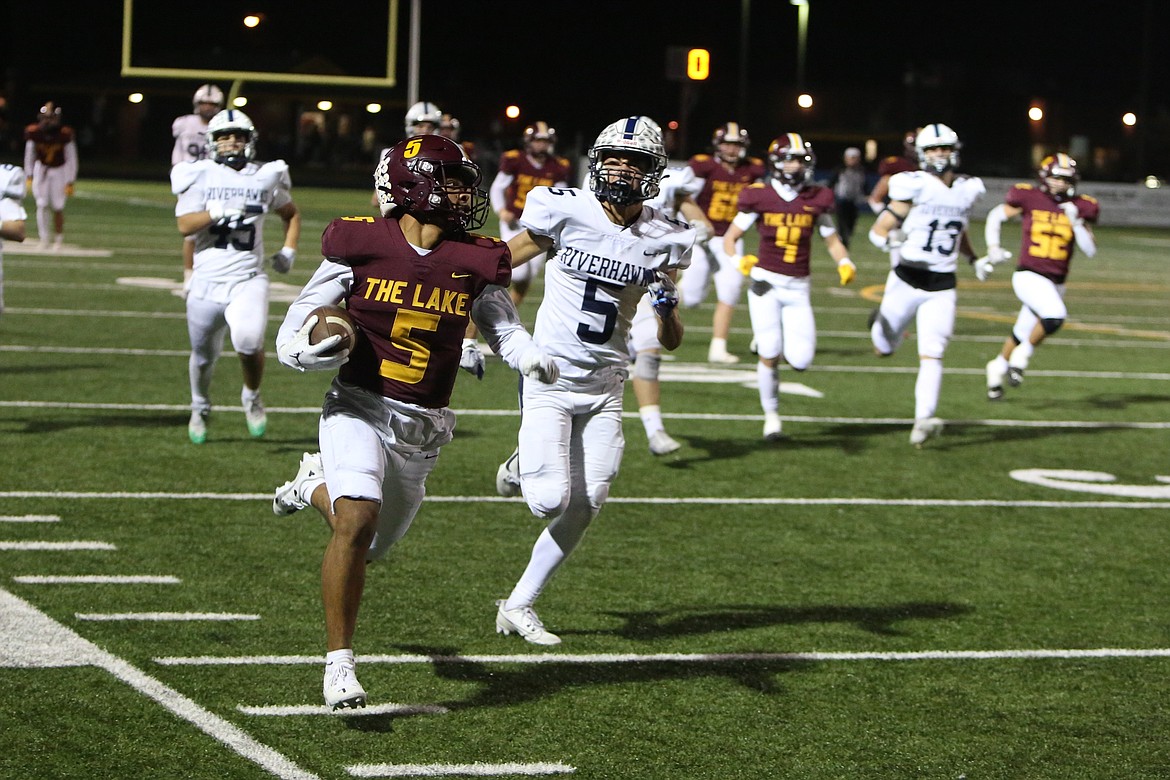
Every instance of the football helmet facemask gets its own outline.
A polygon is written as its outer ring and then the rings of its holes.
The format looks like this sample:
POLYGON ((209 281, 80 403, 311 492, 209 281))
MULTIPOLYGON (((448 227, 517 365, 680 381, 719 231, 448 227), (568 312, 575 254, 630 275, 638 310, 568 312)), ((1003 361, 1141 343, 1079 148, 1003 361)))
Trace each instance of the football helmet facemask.
POLYGON ((258 134, 253 123, 247 115, 236 109, 226 109, 213 116, 209 121, 206 133, 208 154, 217 163, 226 165, 236 170, 242 170, 255 156, 255 147, 258 134), (219 150, 219 138, 231 134, 243 136, 244 142, 240 148, 219 150))
POLYGON ((590 188, 598 199, 621 207, 651 199, 659 194, 661 178, 667 163, 661 130, 657 123, 645 116, 632 116, 617 121, 604 128, 587 154, 590 188), (616 157, 625 158, 641 172, 636 174, 627 166, 606 165, 605 161, 616 157))
POLYGON ((947 125, 937 123, 924 126, 918 133, 915 143, 920 169, 940 175, 949 170, 958 169, 960 162, 959 152, 961 145, 957 133, 947 125), (927 154, 928 150, 940 148, 949 149, 949 153, 945 155, 931 155, 929 160, 927 154))
POLYGON ((407 136, 421 135, 431 133, 437 133, 442 121, 443 113, 439 107, 429 102, 421 101, 411 105, 405 116, 404 129, 407 136), (429 128, 420 127, 425 124, 430 124, 429 128))
POLYGON ((788 186, 799 189, 812 180, 816 162, 816 156, 810 143, 797 133, 788 133, 775 138, 769 146, 768 159, 773 176, 788 186), (800 166, 797 170, 785 164, 794 161, 799 162, 800 166))
POLYGON ((374 183, 381 213, 386 216, 397 210, 410 214, 421 222, 440 225, 445 229, 459 231, 476 230, 484 225, 489 207, 486 192, 480 188, 481 170, 466 154, 460 145, 448 138, 438 135, 417 135, 395 144, 384 154, 374 172, 374 183))
POLYGON ((459 119, 449 114, 444 113, 441 118, 440 124, 438 130, 439 134, 452 140, 458 142, 461 128, 461 123, 459 119))
POLYGON ((712 138, 712 145, 716 158, 733 165, 746 157, 750 139, 746 130, 736 122, 730 122, 715 129, 712 138), (738 146, 735 156, 729 157, 723 154, 721 144, 734 144, 738 146))
POLYGON ((1044 158, 1038 170, 1041 190, 1047 193, 1060 203, 1075 197, 1075 188, 1079 180, 1076 160, 1064 153, 1058 153, 1044 158))

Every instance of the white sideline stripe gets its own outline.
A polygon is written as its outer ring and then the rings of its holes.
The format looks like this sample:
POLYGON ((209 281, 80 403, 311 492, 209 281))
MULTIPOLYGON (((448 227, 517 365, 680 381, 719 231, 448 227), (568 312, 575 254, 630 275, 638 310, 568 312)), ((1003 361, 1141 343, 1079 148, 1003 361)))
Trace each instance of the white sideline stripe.
POLYGON ((0 541, 0 551, 46 551, 117 550, 116 546, 111 543, 92 541, 49 542, 43 541, 0 541))
POLYGON ((163 612, 144 612, 140 613, 75 613, 75 617, 79 620, 88 621, 156 621, 160 622, 179 621, 252 621, 261 619, 259 615, 249 614, 215 613, 163 612))
POLYGON ((151 699, 246 759, 256 764, 282 780, 319 780, 318 776, 301 768, 279 752, 257 741, 238 727, 198 705, 194 701, 118 657, 100 648, 7 591, 0 589, 0 667, 59 666, 93 666, 103 669, 141 694, 151 699))
MULTIPOLYGON (((801 498, 768 497, 748 498, 702 497, 618 497, 610 496, 606 502, 636 505, 670 505, 681 504, 718 506, 732 504, 742 505, 837 506, 908 506, 931 507, 1008 507, 1083 509, 1170 509, 1170 501, 1074 501, 962 499, 897 499, 849 497, 801 498)), ((272 493, 171 493, 8 491, 0 493, 0 498, 100 499, 270 501, 272 493)), ((428 503, 525 503, 522 497, 506 498, 494 495, 486 496, 428 496, 423 500, 428 503)))
MULTIPOLYGON (((978 426, 999 427, 1078 429, 1170 429, 1170 422, 1162 421, 1136 422, 1113 421, 1038 420, 983 419, 947 419, 946 425, 954 427, 978 426)), ((186 404, 136 404, 69 402, 0 401, 0 408, 34 408, 134 411, 190 411, 190 406, 186 404)), ((905 426, 912 425, 915 420, 908 418, 829 417, 797 415, 780 415, 783 421, 811 423, 905 426)), ((665 419, 687 420, 759 422, 762 418, 760 414, 689 413, 662 413, 665 419)), ((451 410, 458 416, 503 417, 519 417, 519 409, 456 409, 451 410)), ((268 413, 306 414, 320 415, 320 406, 308 407, 265 407, 268 413)), ((221 406, 216 409, 231 412, 243 412, 242 406, 221 406)), ((625 419, 640 419, 637 411, 622 412, 625 419)))
POLYGON ((179 578, 167 575, 21 575, 13 577, 13 581, 24 584, 177 584, 181 582, 179 578))
MULTIPOLYGON (((360 655, 355 658, 358 663, 402 665, 419 664, 567 664, 576 665, 599 664, 769 662, 784 661, 911 661, 934 660, 1007 660, 1157 658, 1170 658, 1170 648, 1098 648, 1092 649, 945 650, 897 652, 821 652, 692 654, 670 653, 640 654, 566 654, 544 653, 506 655, 360 655)), ((153 659, 156 664, 167 666, 223 666, 320 664, 320 655, 293 656, 224 656, 162 657, 153 659)))
POLYGON ((560 763, 506 763, 496 764, 474 763, 472 764, 362 764, 346 766, 346 771, 352 776, 373 778, 396 777, 488 776, 510 776, 514 775, 533 776, 575 773, 576 769, 571 765, 560 763))
POLYGON ((356 717, 384 715, 444 714, 449 712, 448 708, 438 705, 411 705, 387 703, 360 708, 334 711, 327 705, 250 706, 238 705, 237 709, 244 714, 258 716, 288 717, 293 716, 325 716, 356 717))
POLYGON ((45 523, 60 522, 61 517, 56 515, 12 515, 6 516, 0 515, 0 522, 25 523, 45 523))

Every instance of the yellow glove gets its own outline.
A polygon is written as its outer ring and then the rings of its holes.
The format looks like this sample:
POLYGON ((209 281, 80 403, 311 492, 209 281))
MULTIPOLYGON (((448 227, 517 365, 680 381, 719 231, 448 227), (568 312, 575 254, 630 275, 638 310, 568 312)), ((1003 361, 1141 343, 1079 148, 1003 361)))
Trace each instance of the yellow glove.
POLYGON ((738 261, 738 268, 743 275, 749 275, 752 268, 759 262, 759 258, 755 255, 742 255, 738 261))
POLYGON ((33 181, 33 176, 26 176, 26 187, 28 191, 32 191, 33 181))
POLYGON ((72 197, 74 194, 74 184, 71 182, 66 184, 65 189, 65 193, 68 197, 72 197))
POLYGON ((841 286, 850 284, 856 276, 856 265, 847 257, 839 261, 837 267, 841 286))

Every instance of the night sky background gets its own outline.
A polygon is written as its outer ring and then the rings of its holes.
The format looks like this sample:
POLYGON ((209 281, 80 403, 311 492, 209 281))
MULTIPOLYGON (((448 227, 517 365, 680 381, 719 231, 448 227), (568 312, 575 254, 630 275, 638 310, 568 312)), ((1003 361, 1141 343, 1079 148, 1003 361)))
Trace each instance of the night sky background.
MULTIPOLYGON (((703 3, 695 13, 676 2, 551 1, 540 4, 422 0, 420 96, 461 118, 465 138, 476 140, 486 156, 515 144, 524 125, 541 118, 558 129, 561 153, 581 153, 604 125, 626 114, 648 114, 663 123, 681 121, 672 156, 684 157, 707 148, 713 128, 733 118, 748 128, 758 155, 775 135, 796 130, 811 139, 825 168, 837 162, 842 148, 876 138, 882 154, 895 153, 906 130, 933 120, 951 124, 964 140, 964 169, 984 175, 1022 176, 1031 173, 1033 145, 1066 151, 1076 137, 1086 178, 1136 181, 1149 173, 1170 179, 1170 3, 1141 0, 1114 3, 1084 2, 947 3, 811 0, 803 86, 817 101, 809 112, 796 108, 798 11, 785 0, 727 0, 703 3), (703 47, 711 51, 711 78, 687 84, 666 78, 666 51, 670 46, 703 47), (1042 101, 1047 118, 1035 125, 1025 117, 1031 101, 1042 101), (1123 128, 1120 116, 1130 110, 1140 116, 1136 128, 1123 128), (524 110, 517 121, 502 117, 509 102, 524 110)), ((61 4, 61 12, 28 3, 7 3, 0 92, 6 99, 8 126, 0 156, 19 157, 19 132, 46 99, 56 99, 82 136, 83 175, 109 159, 121 170, 167 168, 173 116, 187 112, 197 80, 121 77, 122 1, 61 4), (124 96, 135 90, 147 93, 146 103, 129 109, 124 96)), ((277 70, 320 69, 375 76, 385 57, 386 3, 356 0, 342 4, 217 0, 188 5, 136 0, 135 65, 277 70), (238 21, 246 11, 266 14, 262 31, 246 31, 238 21)), ((409 0, 400 0, 397 87, 337 89, 247 82, 248 110, 263 132, 263 157, 286 156, 296 167, 298 117, 323 97, 336 102, 328 122, 347 112, 377 135, 379 146, 398 140, 407 99, 409 0), (372 119, 359 109, 370 100, 381 100, 388 108, 372 119)), ((334 167, 369 168, 370 161, 347 157, 334 167)))

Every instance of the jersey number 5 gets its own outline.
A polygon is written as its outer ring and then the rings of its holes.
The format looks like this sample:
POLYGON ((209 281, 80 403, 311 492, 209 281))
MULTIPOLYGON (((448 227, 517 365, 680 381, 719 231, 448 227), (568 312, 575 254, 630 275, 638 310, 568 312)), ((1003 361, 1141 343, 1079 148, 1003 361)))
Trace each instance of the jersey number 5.
POLYGON ((609 341, 613 333, 617 319, 618 309, 617 305, 611 301, 597 300, 598 283, 594 281, 590 280, 586 282, 584 296, 581 307, 582 311, 603 315, 604 321, 600 331, 592 330, 588 323, 579 323, 577 329, 577 335, 584 342, 594 344, 603 344, 609 341))
POLYGON ((394 346, 410 354, 409 360, 405 364, 383 359, 379 367, 379 374, 385 378, 409 384, 415 384, 422 380, 429 362, 431 351, 427 343, 411 336, 414 330, 436 332, 440 321, 440 315, 404 309, 399 309, 396 315, 389 339, 394 346))

